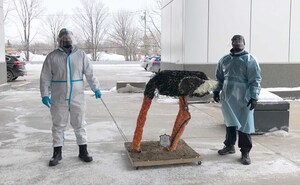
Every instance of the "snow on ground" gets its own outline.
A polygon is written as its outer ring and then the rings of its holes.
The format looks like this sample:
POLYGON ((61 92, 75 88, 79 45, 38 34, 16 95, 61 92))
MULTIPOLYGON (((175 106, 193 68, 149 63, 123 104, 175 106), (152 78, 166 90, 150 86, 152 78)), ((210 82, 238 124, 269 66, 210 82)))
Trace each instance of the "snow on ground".
POLYGON ((275 88, 264 88, 268 91, 274 92, 278 92, 279 90, 279 92, 286 91, 300 91, 300 87, 295 87, 291 88, 287 87, 277 87, 275 88))
POLYGON ((158 95, 157 103, 158 101, 158 103, 167 104, 177 104, 179 102, 178 98, 168 96, 162 95, 158 95))
POLYGON ((110 89, 109 92, 117 92, 116 87, 114 87, 110 89))
MULTIPOLYGON (((44 61, 46 57, 46 55, 42 55, 34 54, 31 52, 29 52, 29 61, 44 61)), ((23 52, 21 52, 20 55, 23 59, 27 58, 25 57, 25 53, 23 52)))
POLYGON ((109 61, 125 61, 125 57, 122 55, 115 54, 102 52, 99 52, 98 54, 97 61, 102 61, 100 60, 109 61))
POLYGON ((31 72, 41 71, 42 67, 42 64, 37 64, 27 63, 26 66, 25 65, 27 71, 33 71, 31 72))
MULTIPOLYGON (((97 123, 89 124, 87 126, 87 133, 89 142, 109 142, 113 141, 120 136, 119 132, 116 130, 115 125, 111 122, 95 122, 97 123)), ((75 142, 76 140, 76 136, 75 138, 74 132, 72 128, 69 128, 65 133, 65 137, 66 141, 70 141, 75 142)))
MULTIPOLYGON (((115 54, 102 52, 98 52, 97 60, 95 61, 125 61, 125 57, 122 55, 115 54)), ((37 62, 44 61, 46 57, 46 55, 32 54, 34 53, 29 52, 29 61, 33 62, 37 62)), ((23 52, 21 52, 20 55, 24 60, 25 58, 25 53, 23 52)), ((87 54, 87 56, 91 59, 92 59, 91 54, 87 54)))
POLYGON ((272 136, 281 137, 285 137, 289 135, 289 133, 283 130, 278 130, 277 127, 275 131, 275 128, 273 132, 272 129, 270 132, 262 134, 265 136, 272 136))
MULTIPOLYGON (((25 109, 11 107, 9 106, 1 106, 0 111, 5 116, 15 113, 17 116, 8 123, 1 125, 1 133, 5 134, 10 133, 14 138, 1 137, 0 148, 0 184, 10 185, 17 184, 34 184, 39 185, 62 184, 112 184, 116 185, 131 184, 175 185, 184 184, 204 184, 215 185, 222 184, 226 185, 233 184, 247 184, 248 181, 254 184, 257 179, 270 179, 275 181, 279 178, 283 179, 299 175, 300 171, 299 165, 295 162, 255 142, 255 149, 251 155, 253 162, 250 166, 241 165, 238 160, 240 156, 239 152, 229 156, 219 156, 215 148, 221 147, 220 138, 204 138, 200 136, 196 138, 187 138, 186 141, 200 154, 203 159, 202 165, 190 164, 141 168, 137 171, 132 167, 124 149, 124 143, 117 129, 109 117, 108 120, 99 121, 87 125, 89 141, 89 151, 94 158, 93 162, 89 164, 85 164, 78 160, 78 149, 75 143, 75 138, 72 128, 68 128, 65 134, 66 142, 63 152, 63 158, 62 163, 53 168, 49 168, 47 164, 51 156, 51 130, 37 129, 46 123, 39 123, 33 127, 26 123, 26 117, 30 114, 38 112, 32 119, 38 122, 41 119, 46 119, 38 116, 44 113, 50 114, 45 107, 41 108, 37 106, 34 111, 25 109)), ((39 91, 5 91, 0 93, 4 97, 3 101, 7 101, 11 98, 10 103, 14 103, 23 102, 19 107, 23 106, 24 100, 40 103, 39 91)), ((160 103, 176 103, 179 101, 172 97, 163 96, 159 95, 157 101, 160 103)), ((26 66, 29 71, 40 71, 42 64, 29 64, 26 66)), ((276 131, 265 136, 291 137, 283 131, 276 131)), ((262 89, 261 99, 278 99, 262 89)), ((111 68, 104 65, 94 65, 107 69, 111 68)), ((159 133, 165 133, 165 130, 160 130, 159 133)), ((94 94, 90 91, 85 91, 89 94, 94 94)), ((208 114, 206 119, 212 119, 208 114)), ((124 66, 121 67, 113 65, 117 68, 123 68, 124 66)))
POLYGON ((259 101, 263 102, 266 101, 283 101, 283 99, 277 95, 268 91, 267 89, 263 88, 262 88, 260 92, 259 99, 259 101))
MULTIPOLYGON (((97 52, 97 57, 96 61, 125 61, 125 57, 122 55, 115 54, 111 53, 101 52, 97 52)), ((91 59, 92 59, 92 55, 91 54, 87 54, 87 56, 91 59)))
MULTIPOLYGON (((129 71, 128 70, 136 71, 136 70, 145 72, 146 73, 150 73, 152 72, 147 72, 142 69, 139 65, 140 64, 105 64, 93 63, 93 68, 97 69, 106 70, 112 70, 113 67, 113 70, 120 70, 118 69, 123 70, 121 69, 125 70, 129 71)), ((129 72, 128 75, 131 75, 129 72)))
MULTIPOLYGON (((77 159, 77 148, 69 143, 75 143, 75 139, 74 134, 71 128, 66 131, 66 137, 67 149, 63 150, 63 160, 56 168, 50 168, 46 165, 52 152, 45 153, 49 148, 50 143, 35 143, 29 132, 36 133, 36 130, 27 130, 26 136, 17 134, 15 135, 18 139, 8 141, 14 143, 11 148, 1 148, 0 158, 6 160, 0 160, 0 166, 5 167, 5 171, 1 171, 1 175, 0 184, 36 184, 40 185, 61 184, 112 184, 116 185, 129 184, 151 184, 156 185, 167 184, 193 184, 197 182, 197 184, 242 184, 246 179, 250 179, 263 178, 267 178, 272 175, 276 174, 276 178, 288 174, 299 173, 300 169, 297 165, 288 160, 269 153, 267 158, 262 160, 263 155, 253 155, 252 159, 253 163, 249 166, 242 165, 238 162, 239 154, 222 157, 217 155, 215 150, 209 149, 209 146, 218 146, 219 143, 209 142, 203 142, 193 139, 190 143, 195 146, 194 149, 201 154, 204 160, 201 166, 193 164, 158 167, 149 167, 136 170, 131 167, 129 160, 123 148, 123 142, 116 142, 115 138, 119 136, 117 129, 110 122, 98 122, 88 126, 89 135, 91 146, 89 150, 94 158, 93 162, 89 164, 84 164, 77 159), (23 147, 33 145, 41 150, 24 150, 23 147), (9 159, 6 154, 10 154, 9 159)), ((22 124, 18 119, 15 124, 22 124)), ((22 131, 16 128, 17 133, 22 131)), ((261 152, 268 152, 264 150, 261 152)))
POLYGON ((46 59, 46 55, 38 55, 34 54, 36 55, 30 56, 30 61, 44 61, 46 59))
POLYGON ((118 89, 117 92, 120 93, 143 93, 144 91, 144 89, 135 87, 129 84, 126 84, 126 86, 118 89))

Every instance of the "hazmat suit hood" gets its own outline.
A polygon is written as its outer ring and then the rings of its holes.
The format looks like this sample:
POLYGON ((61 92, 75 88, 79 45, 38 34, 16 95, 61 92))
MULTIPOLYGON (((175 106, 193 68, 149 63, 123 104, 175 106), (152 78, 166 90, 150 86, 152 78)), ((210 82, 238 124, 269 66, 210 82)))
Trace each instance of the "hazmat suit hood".
POLYGON ((71 31, 66 28, 62 28, 59 33, 58 36, 57 40, 59 47, 66 49, 70 49, 71 48, 72 50, 73 46, 74 40, 72 31, 71 31))

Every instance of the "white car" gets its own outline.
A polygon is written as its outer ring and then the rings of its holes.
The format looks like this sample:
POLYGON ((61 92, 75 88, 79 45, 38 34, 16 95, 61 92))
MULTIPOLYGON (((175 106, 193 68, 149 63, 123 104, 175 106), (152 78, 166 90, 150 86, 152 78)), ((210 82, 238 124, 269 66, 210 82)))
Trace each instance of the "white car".
POLYGON ((143 67, 146 71, 148 66, 148 65, 151 59, 152 58, 147 56, 141 59, 141 67, 143 67))
POLYGON ((154 56, 150 61, 150 63, 149 61, 146 69, 148 69, 146 70, 154 73, 158 73, 160 70, 161 56, 154 56))

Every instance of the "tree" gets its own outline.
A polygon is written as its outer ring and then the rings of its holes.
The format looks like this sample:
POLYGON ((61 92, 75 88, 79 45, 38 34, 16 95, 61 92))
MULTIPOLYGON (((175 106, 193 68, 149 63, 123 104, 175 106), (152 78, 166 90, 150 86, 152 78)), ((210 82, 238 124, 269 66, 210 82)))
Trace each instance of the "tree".
POLYGON ((137 31, 139 30, 135 28, 135 29, 132 30, 132 33, 130 37, 129 51, 130 57, 129 55, 129 60, 136 61, 137 59, 137 55, 139 51, 139 47, 141 44, 142 40, 139 38, 143 37, 141 36, 141 32, 137 31))
POLYGON ((150 33, 150 39, 152 42, 152 46, 155 47, 161 48, 161 29, 160 25, 161 21, 161 16, 162 0, 156 0, 155 6, 149 11, 148 12, 147 10, 149 19, 148 17, 149 23, 148 21, 149 27, 148 25, 148 30, 150 33))
POLYGON ((109 35, 112 42, 117 44, 118 45, 123 49, 123 53, 126 61, 130 60, 134 60, 136 59, 136 55, 137 47, 138 46, 140 41, 139 42, 140 35, 137 29, 134 29, 132 25, 133 19, 133 14, 127 11, 120 11, 114 16, 112 25, 112 29, 109 35))
POLYGON ((24 50, 25 50, 25 57, 28 62, 29 59, 29 52, 30 42, 32 41, 31 34, 31 25, 33 20, 38 18, 38 17, 41 13, 43 11, 42 2, 41 0, 13 0, 15 7, 15 11, 16 9, 19 18, 22 24, 23 28, 23 34, 19 31, 21 38, 24 50))
POLYGON ((5 24, 5 20, 6 21, 10 11, 14 10, 13 9, 11 5, 11 2, 8 0, 4 0, 3 3, 3 21, 5 24))
POLYGON ((81 0, 81 2, 82 6, 75 9, 76 12, 74 17, 74 21, 78 27, 82 32, 87 46, 90 51, 91 49, 92 55, 92 60, 96 60, 97 58, 97 53, 104 39, 106 33, 106 29, 107 25, 106 26, 105 21, 108 15, 108 10, 101 1, 95 0, 81 0))
POLYGON ((50 34, 48 35, 51 35, 51 39, 53 44, 53 49, 57 48, 57 38, 60 30, 64 27, 66 27, 67 18, 64 14, 63 12, 58 12, 53 15, 50 15, 45 18, 46 32, 50 34))

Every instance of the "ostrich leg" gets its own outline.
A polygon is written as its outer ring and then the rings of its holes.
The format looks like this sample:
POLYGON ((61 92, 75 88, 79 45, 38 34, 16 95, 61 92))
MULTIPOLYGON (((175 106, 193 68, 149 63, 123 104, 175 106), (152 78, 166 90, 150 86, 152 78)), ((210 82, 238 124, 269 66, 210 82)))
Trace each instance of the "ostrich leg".
POLYGON ((142 139, 143 131, 144 126, 146 121, 147 113, 150 107, 152 100, 153 99, 148 98, 145 96, 143 100, 142 106, 138 117, 137 120, 136 128, 135 130, 133 139, 132 144, 132 149, 137 152, 141 151, 140 150, 140 144, 142 139))
POLYGON ((187 97, 185 96, 180 96, 179 99, 179 111, 175 122, 173 128, 172 134, 170 138, 171 144, 169 150, 172 151, 176 150, 178 142, 179 142, 181 135, 182 135, 185 128, 191 118, 190 114, 188 110, 187 97))

